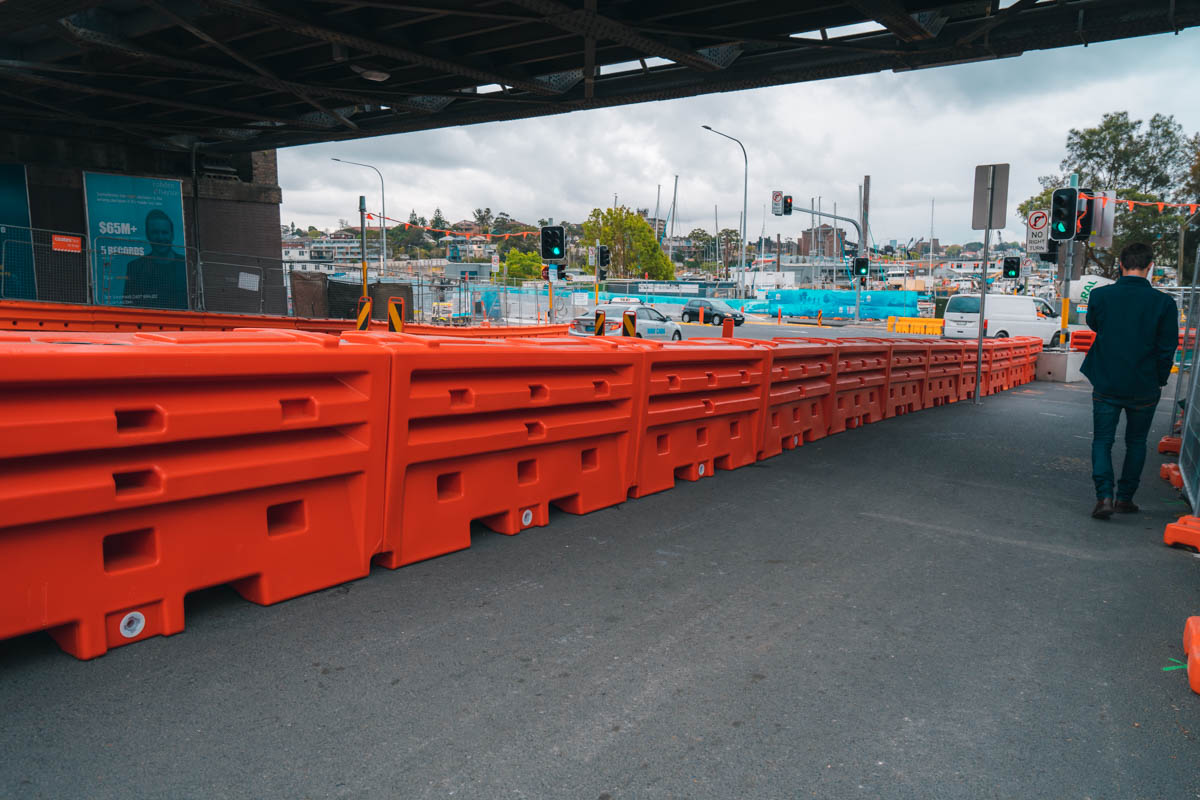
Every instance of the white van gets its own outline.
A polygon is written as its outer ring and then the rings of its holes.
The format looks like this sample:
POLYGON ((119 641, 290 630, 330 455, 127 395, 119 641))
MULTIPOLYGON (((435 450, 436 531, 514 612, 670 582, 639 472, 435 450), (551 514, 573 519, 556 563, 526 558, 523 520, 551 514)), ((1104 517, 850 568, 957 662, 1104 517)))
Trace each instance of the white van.
MULTIPOLYGON (((1039 297, 1020 295, 989 294, 984 308, 987 325, 985 333, 986 337, 1037 336, 1048 346, 1057 346, 1061 335, 1061 324, 1058 313, 1049 302, 1039 297)), ((977 339, 980 294, 956 294, 949 299, 944 314, 945 321, 943 334, 946 338, 965 339, 977 339)))

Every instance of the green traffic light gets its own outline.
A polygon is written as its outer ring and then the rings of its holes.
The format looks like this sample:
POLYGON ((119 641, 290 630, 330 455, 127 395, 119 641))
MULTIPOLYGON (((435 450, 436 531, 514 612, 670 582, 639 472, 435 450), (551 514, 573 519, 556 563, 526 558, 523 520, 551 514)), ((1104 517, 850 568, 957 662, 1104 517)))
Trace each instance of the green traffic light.
POLYGON ((553 251, 555 255, 557 255, 561 252, 560 248, 554 246, 553 251))

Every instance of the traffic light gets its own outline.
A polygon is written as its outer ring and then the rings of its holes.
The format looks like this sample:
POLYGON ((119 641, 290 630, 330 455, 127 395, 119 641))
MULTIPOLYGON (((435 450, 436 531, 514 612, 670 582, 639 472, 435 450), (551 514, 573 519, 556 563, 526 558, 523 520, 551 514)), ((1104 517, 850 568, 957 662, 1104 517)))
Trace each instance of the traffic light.
POLYGON ((1048 248, 1047 252, 1038 254, 1039 260, 1044 263, 1048 262, 1053 263, 1057 262, 1058 254, 1059 242, 1054 240, 1049 240, 1047 243, 1048 248))
POLYGON ((791 215, 793 208, 793 197, 789 195, 785 195, 783 198, 783 215, 791 215))
POLYGON ((557 264, 556 267, 556 274, 557 280, 562 281, 566 280, 566 264, 557 264))
POLYGON ((1095 218, 1094 200, 1084 199, 1084 195, 1091 199, 1093 192, 1090 188, 1080 188, 1079 193, 1077 216, 1077 229, 1076 239, 1083 241, 1088 240, 1092 234, 1095 218))
POLYGON ((608 270, 601 268, 597 268, 597 281, 600 282, 607 280, 608 270))
POLYGON ((866 278, 869 274, 869 259, 865 257, 856 257, 854 260, 854 275, 866 278))
POLYGON ((543 226, 541 230, 541 257, 543 261, 557 262, 565 259, 566 234, 564 226, 543 226))
POLYGON ((1061 188, 1053 191, 1051 200, 1050 221, 1050 239, 1057 241, 1068 241, 1075 238, 1078 223, 1077 216, 1078 190, 1074 188, 1061 188))
POLYGON ((1019 278, 1020 274, 1020 259, 1017 257, 1005 257, 1003 260, 1003 277, 1007 279, 1012 279, 1019 278))
POLYGON ((611 264, 611 255, 609 247, 605 245, 600 245, 598 249, 598 263, 599 267, 606 268, 611 264))

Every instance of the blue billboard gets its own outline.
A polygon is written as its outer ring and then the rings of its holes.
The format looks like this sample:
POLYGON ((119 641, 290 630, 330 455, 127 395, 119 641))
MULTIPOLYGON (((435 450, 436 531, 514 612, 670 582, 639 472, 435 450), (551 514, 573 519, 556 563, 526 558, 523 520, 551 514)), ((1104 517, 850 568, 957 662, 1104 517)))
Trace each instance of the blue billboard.
POLYGON ((0 299, 37 299, 36 279, 30 225, 30 216, 25 169, 24 165, 0 163, 0 299))
POLYGON ((180 180, 84 172, 84 186, 88 229, 93 248, 95 300, 97 304, 173 309, 189 309, 188 275, 181 184, 180 180))

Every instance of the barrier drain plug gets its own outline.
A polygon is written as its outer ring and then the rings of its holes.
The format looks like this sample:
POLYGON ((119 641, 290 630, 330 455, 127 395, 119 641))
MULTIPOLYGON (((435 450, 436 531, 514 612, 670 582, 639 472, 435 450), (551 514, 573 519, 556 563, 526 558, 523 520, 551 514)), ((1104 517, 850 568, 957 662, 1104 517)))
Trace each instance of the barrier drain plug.
POLYGON ((704 476, 705 472, 705 464, 702 463, 698 465, 698 473, 700 476, 704 476))
POLYGON ((532 524, 533 518, 533 514, 531 509, 525 509, 522 513, 521 522, 523 526, 528 526, 532 524))
POLYGON ((793 438, 793 445, 798 447, 799 443, 799 437, 800 436, 796 435, 793 438))
POLYGON ((131 639, 137 637, 144 630, 146 621, 144 615, 140 612, 135 611, 127 614, 122 618, 119 627, 120 632, 123 637, 131 639))

